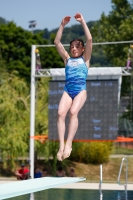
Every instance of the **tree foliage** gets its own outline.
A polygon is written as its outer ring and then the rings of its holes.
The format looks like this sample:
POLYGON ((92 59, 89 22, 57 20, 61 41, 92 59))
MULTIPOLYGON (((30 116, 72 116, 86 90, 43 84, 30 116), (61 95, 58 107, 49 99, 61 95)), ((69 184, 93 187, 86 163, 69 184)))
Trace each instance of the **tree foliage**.
POLYGON ((15 157, 19 155, 23 156, 26 151, 28 151, 29 120, 29 89, 27 86, 26 82, 25 82, 13 73, 10 74, 6 73, 2 73, 0 77, 0 147, 4 164, 6 164, 6 162, 9 158, 11 161, 11 167, 13 167, 15 157))
MULTIPOLYGON (((112 0, 112 11, 106 17, 104 13, 101 16, 100 20, 92 27, 91 32, 92 30, 93 40, 95 42, 107 42, 132 41, 133 35, 133 31, 132 27, 133 21, 133 1, 123 0, 124 1, 118 0, 112 0)), ((112 62, 112 66, 116 66, 125 67, 127 63, 128 55, 128 51, 130 47, 130 44, 122 43, 120 44, 115 44, 103 45, 104 53, 108 59, 111 64, 112 62)), ((130 104, 127 109, 128 111, 127 113, 123 115, 124 118, 128 118, 133 121, 132 114, 132 103, 133 103, 131 94, 133 90, 132 85, 132 76, 131 78, 127 77, 122 77, 122 81, 121 96, 130 96, 131 98, 130 104)))
MULTIPOLYGON (((26 155, 29 151, 30 127, 30 91, 29 84, 23 79, 19 77, 17 72, 14 71, 10 74, 1 70, 0 81, 0 150, 5 168, 9 159, 10 161, 11 167, 14 168, 14 162, 17 157, 22 157, 26 155)), ((37 96, 36 97, 36 118, 35 131, 35 135, 44 135, 48 134, 48 79, 40 79, 38 85, 38 91, 36 91, 37 96)), ((35 142, 35 149, 37 152, 41 150, 42 155, 48 154, 49 145, 44 148, 41 143, 35 142)))
MULTIPOLYGON (((31 65, 31 46, 35 44, 36 45, 46 45, 48 44, 48 40, 44 39, 43 36, 43 31, 37 32, 39 33, 33 34, 28 31, 26 31, 20 27, 18 27, 13 23, 15 22, 10 22, 7 24, 2 24, 0 27, 0 53, 2 57, 2 59, 6 61, 6 66, 8 71, 12 72, 14 70, 18 71, 19 75, 22 77, 26 77, 29 82, 30 77, 31 65)), ((41 60, 41 64, 42 68, 56 68, 65 67, 61 58, 58 54, 56 49, 54 47, 50 48, 44 47, 40 47, 42 48, 38 48, 39 50, 41 60)), ((53 43, 55 35, 51 35, 51 39, 52 43, 53 43)))
MULTIPOLYGON (((132 39, 133 31, 132 27, 133 21, 133 7, 131 3, 129 1, 125 0, 121 1, 122 0, 112 0, 112 10, 107 17, 104 13, 101 16, 100 20, 96 23, 92 29, 93 38, 95 42, 105 42, 124 41, 131 41, 132 39)), ((104 48, 105 55, 107 56, 114 66, 126 66, 128 47, 129 49, 129 44, 114 44, 110 45, 105 45, 104 48)))
POLYGON ((89 163, 94 164, 100 164, 108 162, 109 158, 110 153, 111 155, 112 147, 112 142, 96 142, 84 143, 78 142, 73 144, 73 148, 72 155, 71 153, 70 159, 77 162, 89 163))

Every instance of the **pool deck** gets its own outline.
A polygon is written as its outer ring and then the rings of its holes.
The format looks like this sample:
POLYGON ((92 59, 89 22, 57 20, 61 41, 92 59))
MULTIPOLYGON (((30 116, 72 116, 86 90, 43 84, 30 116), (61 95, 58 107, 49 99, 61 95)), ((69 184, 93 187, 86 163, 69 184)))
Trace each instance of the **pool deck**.
MULTIPOLYGON (((61 186, 60 186, 56 188, 61 188, 66 189, 64 188, 69 189, 87 189, 92 190, 90 189, 97 190, 99 189, 99 183, 83 183, 79 182, 81 183, 77 183, 61 186)), ((102 183, 101 188, 103 190, 125 190, 125 189, 124 185, 113 184, 111 183, 112 184, 108 183, 102 183)), ((128 184, 127 186, 127 190, 132 190, 133 192, 133 184, 128 184)))
MULTIPOLYGON (((99 188, 99 183, 94 183, 78 182, 80 183, 76 183, 64 185, 56 187, 56 188, 61 189, 79 189, 98 190, 99 188)), ((125 189, 124 185, 120 185, 116 183, 102 183, 101 188, 103 190, 123 190, 125 189)), ((9 183, 16 181, 17 181, 16 178, 0 178, 0 184, 4 184, 9 183)), ((133 191, 133 183, 131 184, 127 184, 127 190, 129 190, 133 191)))

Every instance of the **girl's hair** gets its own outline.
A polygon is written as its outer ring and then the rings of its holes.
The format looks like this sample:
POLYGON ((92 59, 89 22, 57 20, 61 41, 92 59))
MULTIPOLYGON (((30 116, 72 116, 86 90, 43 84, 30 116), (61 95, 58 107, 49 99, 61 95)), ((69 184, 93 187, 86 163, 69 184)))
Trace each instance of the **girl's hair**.
POLYGON ((79 46, 80 44, 83 48, 84 46, 84 41, 83 40, 79 38, 76 38, 71 41, 70 42, 70 47, 73 41, 78 41, 79 42, 79 46))

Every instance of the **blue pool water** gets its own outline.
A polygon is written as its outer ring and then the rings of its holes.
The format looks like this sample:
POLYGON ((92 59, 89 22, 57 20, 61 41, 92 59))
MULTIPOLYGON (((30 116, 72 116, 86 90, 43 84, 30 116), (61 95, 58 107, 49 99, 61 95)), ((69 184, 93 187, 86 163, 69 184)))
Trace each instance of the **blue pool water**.
MULTIPOLYGON (((126 200, 126 196, 124 191, 110 190, 103 190, 102 193, 103 195, 101 199, 100 196, 100 195, 98 190, 94 190, 78 189, 49 189, 47 190, 46 190, 30 194, 20 196, 11 198, 8 200, 126 200)), ((133 200, 133 191, 128 191, 127 194, 127 200, 133 200)))

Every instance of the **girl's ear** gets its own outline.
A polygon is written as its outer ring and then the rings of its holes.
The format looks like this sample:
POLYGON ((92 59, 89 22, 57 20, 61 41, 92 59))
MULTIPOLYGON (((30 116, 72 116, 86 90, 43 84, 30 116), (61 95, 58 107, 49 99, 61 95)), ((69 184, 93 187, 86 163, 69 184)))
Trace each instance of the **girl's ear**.
POLYGON ((84 46, 82 49, 82 52, 86 51, 85 50, 84 46))

